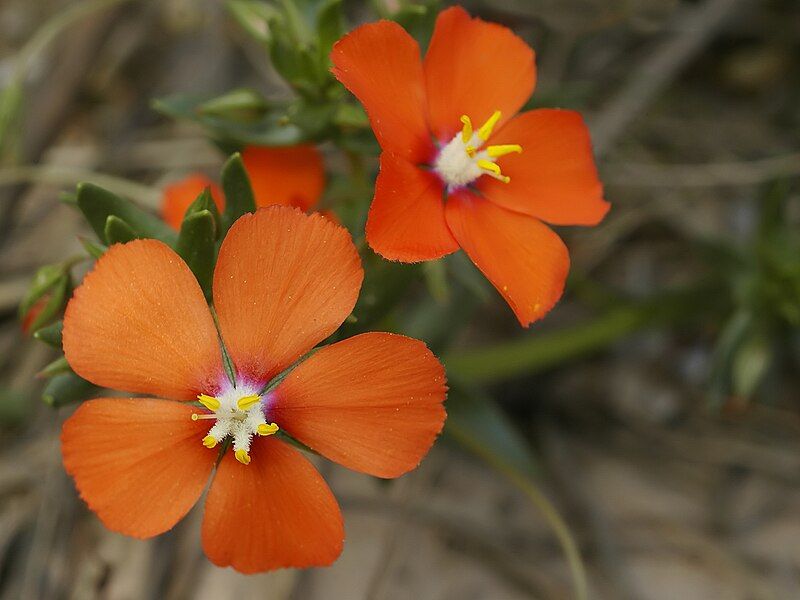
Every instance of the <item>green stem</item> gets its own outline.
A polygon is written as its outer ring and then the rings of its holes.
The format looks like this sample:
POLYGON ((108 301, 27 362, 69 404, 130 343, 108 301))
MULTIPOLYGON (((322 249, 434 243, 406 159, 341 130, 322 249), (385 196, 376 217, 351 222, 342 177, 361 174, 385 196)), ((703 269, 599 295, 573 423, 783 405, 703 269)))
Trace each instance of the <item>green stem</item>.
POLYGON ((476 349, 453 351, 443 356, 449 375, 470 384, 486 384, 522 375, 529 375, 603 348, 633 332, 650 327, 690 320, 719 296, 707 286, 693 290, 663 294, 657 298, 636 304, 613 308, 593 320, 556 331, 543 333, 476 349))
POLYGON ((558 540, 568 564, 573 585, 576 600, 588 600, 588 587, 585 567, 578 548, 569 528, 553 505, 529 478, 490 452, 471 435, 448 422, 448 433, 459 442, 505 476, 524 493, 546 520, 558 540))

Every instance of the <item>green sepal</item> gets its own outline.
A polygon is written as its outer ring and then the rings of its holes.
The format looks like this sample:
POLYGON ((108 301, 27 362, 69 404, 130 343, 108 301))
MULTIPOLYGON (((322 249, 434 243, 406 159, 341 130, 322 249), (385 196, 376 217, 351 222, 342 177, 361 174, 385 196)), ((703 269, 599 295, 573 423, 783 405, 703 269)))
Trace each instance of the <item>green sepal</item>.
POLYGON ((201 114, 221 117, 244 122, 259 118, 269 109, 269 105, 263 97, 257 91, 247 88, 238 88, 219 96, 206 101, 199 105, 196 110, 201 114))
POLYGON ((64 356, 62 356, 47 365, 37 373, 36 377, 41 378, 51 378, 58 375, 72 371, 69 364, 64 356))
POLYGON ((198 281, 206 297, 210 300, 215 259, 215 252, 216 226, 214 217, 210 210, 205 209, 198 212, 188 212, 184 218, 176 246, 176 251, 191 269, 198 281))
POLYGON ((222 215, 222 229, 225 233, 235 221, 244 214, 255 211, 256 207, 254 196, 248 175, 245 168, 240 153, 234 153, 223 166, 221 174, 221 182, 226 201, 225 209, 222 215))
POLYGON ((221 216, 212 196, 210 188, 205 188, 198 196, 194 202, 188 207, 184 215, 184 219, 189 216, 200 213, 204 211, 210 212, 213 218, 215 230, 215 238, 218 239, 221 228, 221 216))
POLYGON ((93 241, 83 236, 79 236, 78 238, 85 251, 93 258, 98 259, 104 254, 107 249, 107 246, 93 241))
POLYGON ((60 349, 62 348, 62 341, 63 321, 59 320, 47 326, 37 329, 33 335, 34 338, 55 348, 60 349))
POLYGON ((176 240, 176 234, 164 221, 155 215, 148 212, 104 189, 89 183, 80 183, 77 188, 77 201, 80 209, 100 240, 104 243, 108 243, 106 236, 106 224, 109 216, 113 215, 122 220, 141 237, 157 239, 173 246, 176 240))
POLYGON ((127 243, 140 237, 129 224, 122 219, 114 215, 109 215, 106 220, 104 231, 105 240, 111 245, 119 243, 127 243))
POLYGON ((72 283, 69 271, 70 264, 67 262, 58 264, 42 266, 37 272, 27 292, 20 304, 18 313, 20 320, 24 322, 30 311, 43 301, 44 303, 32 321, 26 326, 26 331, 33 332, 52 322, 63 309, 70 296, 72 288, 72 283))
POLYGON ((85 400, 93 396, 100 388, 80 377, 71 371, 57 375, 49 380, 42 394, 42 398, 45 403, 54 408, 58 408, 70 404, 85 400))

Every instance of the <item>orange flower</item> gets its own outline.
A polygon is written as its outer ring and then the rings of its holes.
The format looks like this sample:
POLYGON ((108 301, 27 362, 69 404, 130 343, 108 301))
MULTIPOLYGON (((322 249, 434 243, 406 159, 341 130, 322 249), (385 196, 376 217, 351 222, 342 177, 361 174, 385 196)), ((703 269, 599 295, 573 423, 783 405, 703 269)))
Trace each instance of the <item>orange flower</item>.
POLYGON ((423 62, 417 42, 395 22, 383 21, 361 26, 337 42, 332 50, 333 74, 363 103, 382 150, 380 170, 366 228, 367 241, 374 250, 387 259, 411 262, 436 259, 462 248, 507 301, 524 327, 548 312, 561 296, 569 266, 569 253, 560 238, 541 221, 556 225, 592 225, 601 221, 610 206, 603 199, 586 126, 579 114, 569 110, 539 109, 517 114, 533 92, 536 76, 533 50, 507 28, 473 18, 460 7, 452 7, 439 14, 430 45, 423 62))
POLYGON ((189 207, 206 188, 210 188, 211 195, 219 211, 224 210, 225 201, 223 191, 213 180, 201 173, 195 173, 166 186, 163 191, 161 209, 162 217, 166 223, 176 230, 180 229, 186 211, 189 207))
MULTIPOLYGON (((267 147, 247 146, 242 153, 242 159, 249 176, 257 207, 263 207, 277 204, 298 207, 307 212, 316 206, 324 188, 325 178, 322 158, 318 150, 313 145, 298 145, 289 147, 267 147)), ((174 229, 179 230, 186 210, 206 187, 210 187, 213 198, 219 210, 224 210, 225 201, 223 191, 204 174, 192 174, 184 179, 166 187, 162 198, 162 217, 174 229)))
POLYGON ((354 470, 382 477, 396 477, 416 467, 441 429, 444 419, 445 376, 442 366, 421 341, 386 333, 367 333, 320 348, 277 383, 274 379, 335 331, 353 309, 363 278, 359 257, 347 231, 317 214, 309 216, 294 208, 270 207, 242 217, 232 226, 221 247, 212 286, 218 329, 191 270, 169 247, 153 239, 112 246, 85 279, 67 307, 63 332, 65 356, 76 373, 98 385, 158 398, 98 399, 85 402, 65 423, 62 435, 63 460, 82 497, 109 529, 144 539, 171 529, 198 501, 216 464, 206 503, 202 532, 202 545, 211 562, 247 573, 285 567, 328 565, 340 555, 344 535, 340 510, 324 480, 299 451, 274 434, 280 429, 324 456, 354 470), (225 375, 220 338, 236 373, 235 385, 225 375))

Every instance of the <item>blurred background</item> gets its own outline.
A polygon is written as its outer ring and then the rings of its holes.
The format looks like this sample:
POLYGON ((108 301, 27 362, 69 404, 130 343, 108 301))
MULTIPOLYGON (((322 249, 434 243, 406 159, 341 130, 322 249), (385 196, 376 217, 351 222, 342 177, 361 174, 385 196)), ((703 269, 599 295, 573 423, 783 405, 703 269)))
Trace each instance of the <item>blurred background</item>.
MULTIPOLYGON (((800 6, 796 0, 480 0, 462 2, 472 13, 511 27, 536 48, 540 80, 530 105, 578 108, 589 122, 611 213, 596 229, 562 228, 574 265, 564 300, 545 320, 521 331, 508 308, 458 255, 436 269, 392 266, 401 302, 372 321, 374 327, 425 337, 447 364, 452 384, 447 431, 420 469, 390 484, 320 463, 344 510, 348 535, 344 554, 332 568, 246 576, 214 567, 201 555, 198 509, 166 536, 142 542, 108 532, 80 501, 60 462, 58 430, 75 406, 52 407, 40 399, 57 352, 22 330, 18 309, 38 268, 82 252, 79 237, 92 234, 79 212, 59 195, 84 179, 104 186, 156 211, 163 185, 196 169, 216 176, 226 156, 208 140, 208 128, 152 102, 178 93, 217 97, 243 85, 278 101, 293 94, 272 66, 258 30, 247 31, 247 2, 203 0, 2 0, 0 11, 0 597, 12 599, 463 599, 572 598, 585 579, 593 599, 800 599, 800 144, 800 6), (458 326, 442 316, 459 313, 458 326)), ((348 28, 381 15, 396 17, 423 40, 440 5, 434 2, 344 0, 348 28)), ((348 166, 338 146, 322 144, 330 183, 326 203, 355 229, 371 192, 348 185, 348 166), (336 203, 348 195, 352 210, 336 203)), ((363 302, 377 301, 368 281, 363 302)))

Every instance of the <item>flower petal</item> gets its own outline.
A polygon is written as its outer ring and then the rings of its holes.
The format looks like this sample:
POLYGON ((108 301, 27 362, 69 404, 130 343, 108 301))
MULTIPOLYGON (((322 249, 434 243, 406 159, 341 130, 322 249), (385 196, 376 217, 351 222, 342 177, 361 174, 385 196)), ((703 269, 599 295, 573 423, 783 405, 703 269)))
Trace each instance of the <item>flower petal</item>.
POLYGON ((220 187, 208 177, 201 173, 194 173, 183 179, 166 186, 163 191, 161 210, 164 221, 174 229, 179 230, 181 226, 186 210, 197 198, 206 187, 210 188, 213 200, 220 211, 224 210, 224 195, 220 187))
POLYGON ((363 277, 359 256, 347 231, 319 214, 305 215, 298 209, 280 206, 271 206, 241 217, 230 229, 221 247, 214 277, 213 292, 221 333, 229 354, 241 375, 255 382, 265 383, 338 328, 354 307, 363 277))
POLYGON ((171 529, 196 503, 203 491, 218 454, 203 447, 201 441, 208 427, 208 422, 191 421, 192 407, 181 403, 148 398, 114 399, 103 398, 84 402, 64 424, 61 437, 63 460, 66 471, 72 476, 82 498, 108 528, 114 531, 139 538, 151 537, 171 529))
POLYGON ((447 221, 454 235, 470 258, 506 300, 524 327, 541 318, 556 304, 562 294, 569 267, 568 251, 561 239, 550 229, 535 218, 506 210, 463 189, 450 197, 446 209, 447 221))
POLYGON ((257 206, 262 207, 276 204, 294 206, 307 211, 317 204, 324 188, 324 170, 322 158, 316 147, 309 145, 298 145, 289 147, 266 147, 248 146, 243 151, 242 158, 250 179, 257 206))
POLYGON ((444 212, 443 184, 435 174, 422 170, 403 159, 385 151, 381 156, 380 172, 376 183, 375 194, 369 213, 366 229, 367 240, 372 249, 386 259, 413 262, 436 259, 458 250, 458 245, 447 227, 444 212))
POLYGON ((422 341, 387 333, 366 333, 322 348, 290 372, 275 391, 274 401, 267 416, 292 436, 328 458, 349 468, 380 477, 397 477, 415 468, 428 451, 443 425, 445 417, 443 403, 446 392, 446 377, 442 366, 422 341))
POLYGON ((391 151, 414 163, 427 162, 432 159, 434 151, 426 120, 426 106, 424 80, 419 45, 399 24, 388 21, 380 21, 358 27, 338 41, 332 49, 333 74, 364 106, 378 141, 383 149, 391 151))
POLYGON ((224 375, 217 331, 202 292, 193 274, 179 256, 162 242, 146 239, 112 246, 98 261, 69 302, 64 319, 63 344, 67 360, 76 373, 95 384, 105 387, 175 399, 192 400, 199 393, 213 393, 224 375))
POLYGON ((468 115, 477 129, 498 109, 503 113, 498 126, 518 112, 532 94, 536 78, 534 52, 525 42, 506 27, 471 17, 463 8, 455 6, 443 11, 438 15, 433 36, 424 61, 424 68, 428 99, 430 128, 441 142, 448 141, 461 129, 460 115, 468 115))
POLYGON ((508 209, 531 215, 550 223, 561 225, 595 225, 603 219, 610 206, 603 198, 603 191, 594 162, 589 132, 580 114, 574 111, 554 109, 538 109, 523 113, 509 122, 489 140, 490 144, 520 144, 524 151, 520 154, 510 154, 498 160, 503 173, 512 179, 507 184, 488 177, 479 178, 477 187, 493 202, 508 209))
POLYGON ((226 452, 213 479, 206 503, 202 532, 203 547, 208 558, 217 566, 230 566, 243 573, 252 573, 287 567, 327 566, 341 554, 344 537, 342 517, 336 500, 325 482, 312 464, 297 450, 274 438, 264 438, 254 441, 250 464, 244 465, 235 460, 232 452, 226 452))

